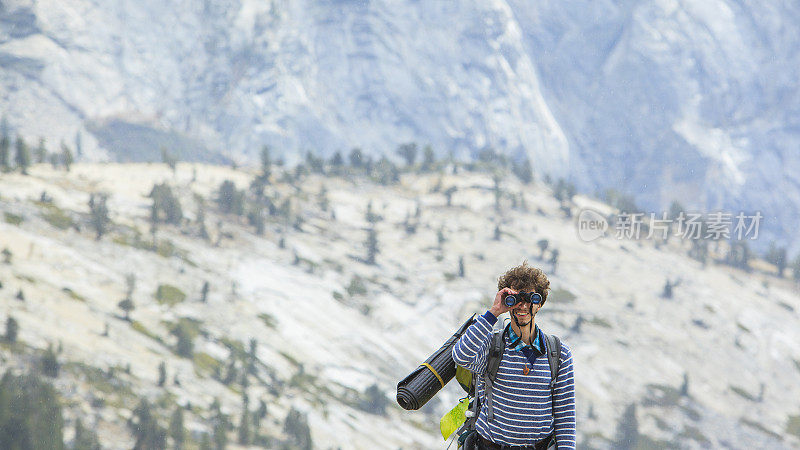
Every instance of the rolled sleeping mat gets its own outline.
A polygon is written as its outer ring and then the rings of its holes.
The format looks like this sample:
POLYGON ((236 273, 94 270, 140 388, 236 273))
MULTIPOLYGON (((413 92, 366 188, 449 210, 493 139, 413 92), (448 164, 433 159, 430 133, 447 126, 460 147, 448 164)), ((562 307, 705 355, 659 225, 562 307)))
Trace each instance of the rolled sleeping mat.
POLYGON ((423 406, 456 375, 456 366, 452 356, 452 349, 466 330, 475 320, 474 314, 435 352, 410 374, 398 383, 396 399, 399 405, 407 410, 417 410, 423 406))

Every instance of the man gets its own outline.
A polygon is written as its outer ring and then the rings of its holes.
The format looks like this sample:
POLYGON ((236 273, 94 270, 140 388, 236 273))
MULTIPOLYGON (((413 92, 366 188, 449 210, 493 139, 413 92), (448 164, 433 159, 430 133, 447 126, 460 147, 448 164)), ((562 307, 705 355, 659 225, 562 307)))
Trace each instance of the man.
POLYGON ((552 392, 550 388, 551 374, 547 356, 547 343, 544 334, 535 323, 535 315, 546 302, 550 282, 542 271, 524 263, 505 272, 498 280, 498 291, 490 309, 470 326, 453 348, 453 358, 457 364, 477 374, 482 375, 486 372, 488 352, 492 336, 492 329, 499 315, 510 311, 511 321, 504 331, 505 347, 491 392, 493 419, 489 419, 486 403, 486 387, 482 376, 477 377, 476 392, 482 406, 476 424, 480 449, 544 449, 554 435, 558 450, 574 449, 576 445, 576 429, 573 366, 571 351, 565 343, 561 344, 559 369, 552 392), (511 307, 505 305, 504 298, 510 294, 527 298, 511 307), (528 297, 519 293, 531 293, 528 297))

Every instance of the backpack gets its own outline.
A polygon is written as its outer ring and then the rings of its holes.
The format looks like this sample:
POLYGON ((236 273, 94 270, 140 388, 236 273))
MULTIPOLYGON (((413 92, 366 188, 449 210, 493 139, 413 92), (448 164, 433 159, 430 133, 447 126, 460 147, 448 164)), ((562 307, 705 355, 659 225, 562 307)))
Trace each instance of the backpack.
MULTIPOLYGON (((505 337, 509 324, 501 329, 493 331, 490 345, 487 356, 487 369, 483 377, 485 388, 486 406, 481 404, 476 392, 475 376, 481 376, 460 366, 456 366, 456 377, 460 385, 472 399, 470 408, 466 413, 467 419, 458 431, 459 439, 459 446, 466 450, 470 449, 469 443, 477 438, 475 426, 482 406, 488 407, 487 416, 489 421, 494 420, 492 401, 492 388, 505 348, 505 337)), ((554 385, 557 377, 560 363, 561 340, 556 336, 543 333, 546 341, 546 353, 551 374, 551 379, 549 385, 552 399, 554 385)), ((551 445, 554 446, 555 439, 551 439, 551 445)))

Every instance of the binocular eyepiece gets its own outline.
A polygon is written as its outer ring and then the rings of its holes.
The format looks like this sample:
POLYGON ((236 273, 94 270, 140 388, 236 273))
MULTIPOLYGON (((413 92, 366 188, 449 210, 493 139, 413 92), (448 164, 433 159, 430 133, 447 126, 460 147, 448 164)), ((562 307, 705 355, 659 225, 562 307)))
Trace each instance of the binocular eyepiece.
POLYGON ((533 292, 520 292, 516 294, 507 294, 503 300, 505 305, 509 307, 512 307, 521 302, 527 302, 539 305, 538 304, 542 302, 542 297, 539 293, 533 292))

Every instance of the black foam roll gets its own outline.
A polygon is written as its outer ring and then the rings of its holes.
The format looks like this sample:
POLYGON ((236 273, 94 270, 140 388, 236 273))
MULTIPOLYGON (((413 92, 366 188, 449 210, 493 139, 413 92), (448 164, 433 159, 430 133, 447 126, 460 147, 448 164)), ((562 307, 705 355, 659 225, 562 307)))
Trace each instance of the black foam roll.
POLYGON ((475 319, 473 315, 435 352, 410 374, 398 383, 396 396, 398 404, 406 410, 417 410, 423 406, 455 376, 456 368, 452 355, 452 349, 458 340, 475 319))

